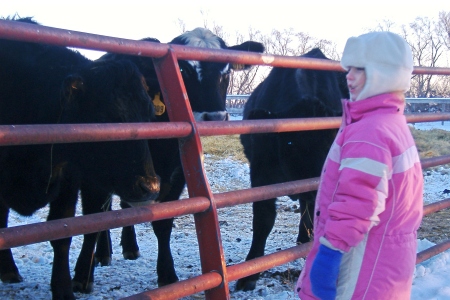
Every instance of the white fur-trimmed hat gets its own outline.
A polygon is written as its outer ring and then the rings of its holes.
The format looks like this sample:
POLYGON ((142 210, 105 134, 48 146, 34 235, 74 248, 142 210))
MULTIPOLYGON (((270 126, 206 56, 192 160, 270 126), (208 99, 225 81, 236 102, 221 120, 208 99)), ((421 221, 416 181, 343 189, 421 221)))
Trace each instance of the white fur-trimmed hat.
POLYGON ((346 43, 341 61, 342 67, 347 70, 351 67, 364 68, 366 75, 366 82, 361 92, 355 100, 365 99, 380 94, 399 91, 406 92, 410 86, 411 76, 413 69, 413 62, 412 53, 410 47, 404 39, 398 35, 390 32, 371 32, 360 36, 349 38, 346 43))

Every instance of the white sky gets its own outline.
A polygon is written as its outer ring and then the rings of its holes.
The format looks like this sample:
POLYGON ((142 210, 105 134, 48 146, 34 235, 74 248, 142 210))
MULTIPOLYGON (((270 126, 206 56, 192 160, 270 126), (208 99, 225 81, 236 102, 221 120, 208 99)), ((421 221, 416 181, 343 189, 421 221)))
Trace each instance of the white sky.
MULTIPOLYGON (((450 11, 450 4, 445 0, 411 0, 407 1, 399 0, 358 1, 350 0, 328 0, 316 1, 288 0, 264 1, 225 0, 220 2, 215 0, 160 0, 156 1, 134 0, 115 1, 93 0, 68 1, 64 0, 20 0, 8 1, 2 0, 0 7, 0 17, 13 16, 16 12, 22 17, 33 16, 35 20, 43 25, 122 38, 139 39, 150 37, 158 38, 162 42, 167 42, 181 33, 178 23, 179 18, 185 23, 188 30, 203 26, 206 19, 209 25, 216 24, 223 27, 225 32, 233 36, 238 31, 245 35, 251 27, 268 34, 274 29, 282 30, 292 28, 296 31, 308 33, 313 37, 334 41, 338 46, 338 52, 342 52, 347 37, 359 35, 375 27, 384 20, 389 20, 398 25, 408 24, 419 16, 437 20, 439 11, 450 11)), ((234 41, 225 40, 230 47, 234 41)), ((92 58, 97 56, 84 53, 92 58)))

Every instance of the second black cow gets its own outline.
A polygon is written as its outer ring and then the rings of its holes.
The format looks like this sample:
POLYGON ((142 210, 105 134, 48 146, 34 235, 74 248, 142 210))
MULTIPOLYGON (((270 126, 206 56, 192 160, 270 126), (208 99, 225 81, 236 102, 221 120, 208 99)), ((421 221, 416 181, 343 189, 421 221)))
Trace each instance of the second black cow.
MULTIPOLYGON (((336 72, 301 69, 273 68, 269 75, 254 91, 249 98, 244 109, 244 120, 323 117, 338 116, 342 114, 341 99, 348 96, 344 72, 336 72)), ((250 177, 252 187, 256 187, 290 181, 318 177, 329 149, 338 130, 320 130, 318 131, 307 131, 240 135, 241 142, 250 165, 250 177)), ((256 258, 264 255, 266 241, 274 225, 276 214, 276 198, 253 203, 253 237, 251 247, 246 260, 256 258)), ((316 195, 316 190, 306 193, 290 195, 291 199, 300 199, 301 220, 299 227, 298 243, 309 242, 313 221, 314 203, 316 195)), ((237 280, 236 290, 251 290, 255 288, 259 273, 237 280)), ((315 48, 301 57, 327 59, 320 49, 315 48)))
MULTIPOLYGON (((226 95, 230 80, 231 70, 240 71, 250 69, 252 65, 236 65, 228 63, 195 61, 196 60, 177 60, 191 106, 196 121, 228 121, 228 116, 225 105, 226 101, 226 95)), ((185 185, 185 179, 181 163, 178 139, 156 139, 148 141, 156 173, 161 177, 161 191, 157 202, 165 202, 179 199, 185 185)), ((170 246, 170 239, 174 219, 167 219, 153 222, 152 226, 158 241, 158 252, 157 265, 158 285, 163 286, 178 281, 175 269, 170 246)), ((156 112, 156 122, 170 122, 161 92, 152 58, 109 53, 100 58, 101 61, 128 59, 137 65, 144 76, 149 88, 148 93, 157 107, 156 112)), ((173 39, 169 44, 174 44, 213 49, 222 49, 259 52, 264 52, 264 47, 261 43, 249 41, 233 46, 227 46, 221 38, 204 28, 196 28, 173 39)), ((124 258, 129 259, 137 259, 140 255, 133 226, 123 228, 121 239, 124 258)), ((98 242, 95 257, 103 265, 108 265, 111 259, 111 241, 108 232, 103 232, 98 242)), ((93 271, 88 264, 77 264, 75 276, 78 282, 82 282, 85 288, 82 292, 90 292, 92 288, 93 271)), ((144 41, 159 43, 158 39, 148 38, 144 41)), ((130 206, 126 203, 121 202, 122 209, 130 206)))

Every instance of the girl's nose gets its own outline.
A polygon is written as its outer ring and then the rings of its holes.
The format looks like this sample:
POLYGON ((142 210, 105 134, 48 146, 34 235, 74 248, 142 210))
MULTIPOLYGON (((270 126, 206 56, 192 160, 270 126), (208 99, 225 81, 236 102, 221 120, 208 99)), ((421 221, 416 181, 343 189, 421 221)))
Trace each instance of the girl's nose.
POLYGON ((348 73, 346 75, 346 79, 349 80, 353 79, 353 76, 351 68, 348 73))

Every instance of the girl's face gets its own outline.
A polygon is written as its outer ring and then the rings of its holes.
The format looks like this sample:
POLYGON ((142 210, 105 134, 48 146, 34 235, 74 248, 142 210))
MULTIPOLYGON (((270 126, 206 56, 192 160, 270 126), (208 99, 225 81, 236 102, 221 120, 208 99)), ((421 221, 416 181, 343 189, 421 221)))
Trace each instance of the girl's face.
POLYGON ((366 80, 366 76, 365 69, 363 68, 349 67, 348 73, 347 73, 346 77, 350 95, 350 101, 356 101, 357 98, 361 92, 365 84, 366 80))

